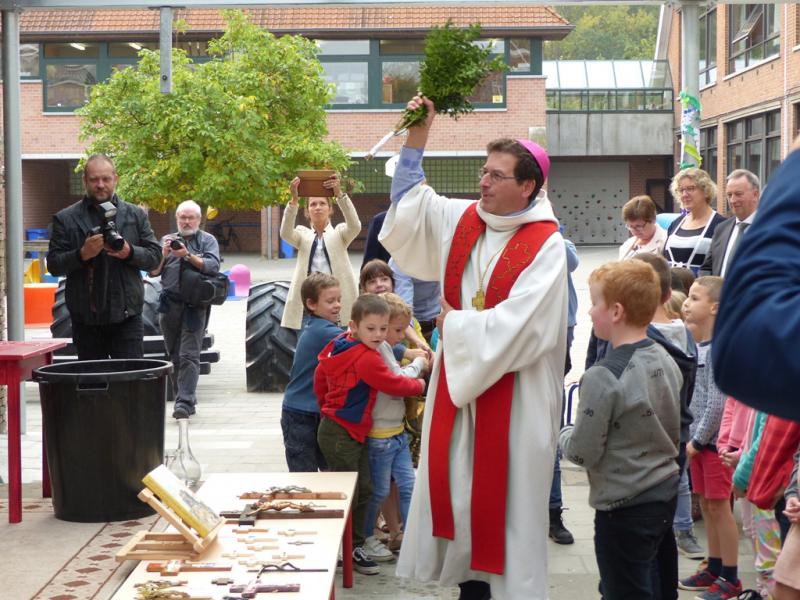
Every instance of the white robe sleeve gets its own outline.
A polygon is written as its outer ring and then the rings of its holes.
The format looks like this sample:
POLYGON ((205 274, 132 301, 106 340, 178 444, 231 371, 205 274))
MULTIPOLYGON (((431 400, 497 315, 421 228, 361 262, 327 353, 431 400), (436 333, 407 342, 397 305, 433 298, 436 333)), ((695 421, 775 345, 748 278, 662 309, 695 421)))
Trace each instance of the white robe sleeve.
POLYGON ((336 230, 342 241, 343 246, 347 248, 353 240, 357 237, 361 230, 361 223, 357 212, 350 198, 347 194, 343 194, 339 199, 338 204, 342 212, 344 219, 344 223, 337 224, 336 230))
POLYGON ((566 255, 562 236, 554 234, 545 243, 532 264, 520 274, 507 299, 493 308, 481 311, 469 310, 452 310, 445 318, 441 341, 446 367, 447 381, 453 405, 463 407, 489 388, 505 373, 519 371, 536 363, 540 358, 565 344, 567 309, 566 255))
POLYGON ((398 201, 393 203, 388 211, 378 238, 401 269, 410 276, 427 281, 440 281, 443 275, 441 272, 443 257, 446 258, 455 224, 469 204, 474 201, 452 199, 437 195, 427 184, 421 183, 415 186, 398 201))

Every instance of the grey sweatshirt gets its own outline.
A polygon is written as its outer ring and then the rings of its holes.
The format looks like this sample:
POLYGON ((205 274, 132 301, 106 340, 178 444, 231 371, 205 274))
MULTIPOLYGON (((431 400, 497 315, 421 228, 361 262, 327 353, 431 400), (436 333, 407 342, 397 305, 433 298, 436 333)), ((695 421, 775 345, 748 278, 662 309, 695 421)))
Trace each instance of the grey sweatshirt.
POLYGON ((677 461, 680 427, 679 395, 682 383, 682 376, 676 364, 661 346, 647 339, 636 343, 623 345, 610 351, 605 358, 585 372, 580 383, 580 403, 575 425, 563 428, 560 437, 561 448, 569 460, 587 469, 590 485, 589 504, 597 510, 605 511, 647 502, 672 499, 677 492, 678 472, 677 461))
MULTIPOLYGON (((373 429, 386 429, 401 426, 405 415, 405 404, 402 398, 392 396, 378 391, 372 413, 373 429)), ((421 358, 417 358, 405 367, 401 367, 394 355, 392 347, 387 342, 383 342, 378 349, 385 363, 393 373, 415 378, 419 377, 424 367, 425 361, 421 358)))

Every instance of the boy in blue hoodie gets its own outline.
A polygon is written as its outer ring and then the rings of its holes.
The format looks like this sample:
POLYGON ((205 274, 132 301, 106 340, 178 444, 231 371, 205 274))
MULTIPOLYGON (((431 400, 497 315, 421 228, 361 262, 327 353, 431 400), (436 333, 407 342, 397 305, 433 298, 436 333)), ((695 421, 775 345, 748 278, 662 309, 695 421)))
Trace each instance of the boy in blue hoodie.
POLYGON ((330 341, 343 331, 338 325, 341 306, 341 294, 338 280, 329 274, 313 273, 301 285, 301 299, 308 314, 298 341, 290 375, 290 380, 286 388, 282 408, 281 422, 287 466, 290 472, 314 472, 327 470, 327 465, 317 442, 317 431, 320 420, 319 406, 313 389, 314 373, 318 363, 318 354, 330 341))
POLYGON ((365 516, 372 490, 366 437, 372 427, 372 409, 378 392, 400 397, 421 395, 425 388, 425 380, 393 374, 377 350, 386 339, 389 327, 390 310, 386 300, 374 294, 362 294, 353 305, 349 330, 328 343, 319 354, 319 363, 314 376, 314 389, 322 415, 318 433, 318 442, 331 471, 358 471, 358 479, 352 503, 353 566, 362 574, 373 575, 379 572, 378 566, 363 549, 365 516))

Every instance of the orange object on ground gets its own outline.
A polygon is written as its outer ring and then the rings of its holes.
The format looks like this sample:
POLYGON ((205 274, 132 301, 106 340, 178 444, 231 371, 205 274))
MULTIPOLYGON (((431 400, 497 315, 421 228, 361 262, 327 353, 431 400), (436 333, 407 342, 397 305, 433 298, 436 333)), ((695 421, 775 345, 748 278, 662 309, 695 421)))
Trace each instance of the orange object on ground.
POLYGON ((25 325, 49 325, 52 321, 52 307, 55 301, 55 297, 57 286, 55 283, 33 283, 24 285, 24 297, 25 325))

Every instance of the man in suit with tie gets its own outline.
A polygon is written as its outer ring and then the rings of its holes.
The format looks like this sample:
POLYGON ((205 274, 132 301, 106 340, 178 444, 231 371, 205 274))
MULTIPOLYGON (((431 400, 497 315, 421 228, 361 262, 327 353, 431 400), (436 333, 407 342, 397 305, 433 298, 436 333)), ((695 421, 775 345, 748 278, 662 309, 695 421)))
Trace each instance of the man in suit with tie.
POLYGON ((745 169, 736 169, 728 175, 726 182, 726 196, 733 216, 717 226, 713 235, 710 248, 700 269, 700 276, 711 275, 724 277, 729 268, 744 233, 754 219, 760 196, 760 183, 758 177, 750 171, 745 169))

